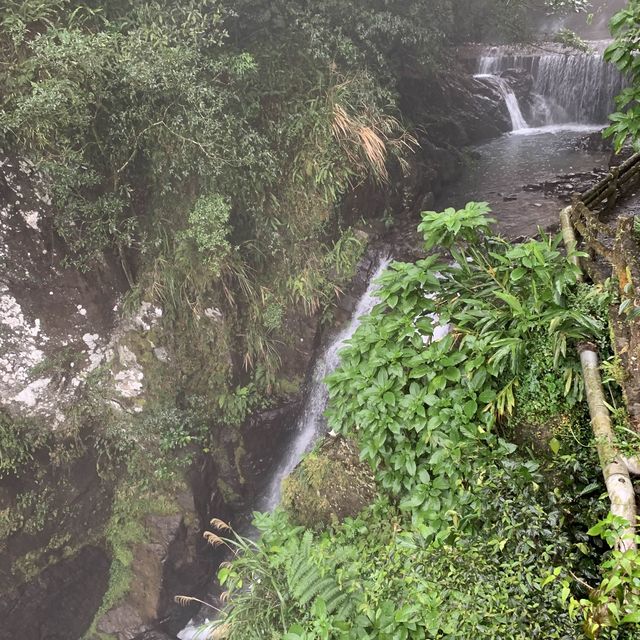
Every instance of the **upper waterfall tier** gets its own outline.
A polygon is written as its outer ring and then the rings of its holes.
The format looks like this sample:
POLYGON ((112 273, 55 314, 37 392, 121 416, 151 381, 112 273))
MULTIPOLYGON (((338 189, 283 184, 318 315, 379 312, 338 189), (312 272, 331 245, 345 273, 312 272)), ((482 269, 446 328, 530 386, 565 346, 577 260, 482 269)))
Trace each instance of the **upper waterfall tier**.
POLYGON ((512 46, 496 47, 483 51, 476 68, 478 73, 500 75, 510 70, 519 70, 527 72, 533 77, 532 96, 536 102, 532 107, 542 124, 580 123, 589 124, 605 123, 609 114, 614 110, 614 98, 624 88, 625 82, 623 77, 614 66, 604 61, 602 54, 603 46, 599 43, 591 53, 573 52, 569 53, 543 47, 536 49, 529 47, 518 50, 512 46))
POLYGON ((522 114, 518 100, 514 92, 506 80, 497 75, 480 73, 473 76, 478 79, 484 79, 494 84, 496 88, 502 97, 507 107, 511 121, 512 127, 512 131, 519 131, 528 128, 528 125, 522 114))

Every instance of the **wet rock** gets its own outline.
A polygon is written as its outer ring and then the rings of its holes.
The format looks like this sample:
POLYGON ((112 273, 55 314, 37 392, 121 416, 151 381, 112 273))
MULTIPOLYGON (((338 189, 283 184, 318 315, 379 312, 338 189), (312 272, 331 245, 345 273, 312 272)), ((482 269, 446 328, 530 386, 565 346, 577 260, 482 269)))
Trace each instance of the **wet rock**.
POLYGON ((138 635, 141 629, 144 625, 144 621, 134 606, 128 603, 124 603, 116 609, 109 612, 101 619, 98 625, 98 633, 105 634, 119 639, 117 640, 131 640, 138 635))
POLYGON ((136 636, 134 640, 175 640, 175 635, 174 637, 170 636, 158 631, 149 631, 136 636))
POLYGON ((435 197, 433 192, 428 192, 422 199, 420 206, 420 211, 428 211, 432 210, 435 204, 435 197))
POLYGON ((425 129, 430 141, 443 148, 448 145, 460 148, 497 136, 510 129, 510 120, 504 102, 498 92, 490 84, 456 71, 431 75, 417 69, 407 69, 398 86, 401 97, 401 109, 405 116, 425 129))
POLYGON ((173 616, 182 619, 185 612, 174 603, 174 596, 191 592, 195 580, 201 573, 196 555, 196 541, 200 536, 192 499, 184 493, 180 498, 177 511, 173 513, 147 516, 145 524, 148 539, 133 548, 132 580, 129 591, 122 602, 105 614, 97 623, 97 630, 101 633, 112 635, 119 640, 131 640, 142 632, 151 629, 157 620, 165 620, 173 616))
POLYGON ((89 625, 103 597, 108 585, 110 560, 102 549, 94 546, 86 546, 69 559, 64 559, 42 571, 37 578, 23 585, 15 591, 0 598, 0 639, 5 640, 75 640, 81 636, 89 625))
POLYGON ((579 173, 570 173, 561 175, 554 179, 545 181, 537 184, 528 184, 523 187, 523 191, 534 192, 542 192, 545 196, 558 198, 561 202, 570 203, 575 195, 583 193, 590 188, 605 176, 607 172, 601 169, 594 169, 594 171, 579 173))
POLYGON ((602 136, 602 131, 597 131, 581 137, 576 142, 576 148, 588 151, 599 152, 597 151, 612 152, 613 150, 613 145, 611 137, 606 139, 602 136))
POLYGON ((529 104, 531 100, 531 95, 534 83, 533 75, 528 70, 511 68, 501 73, 500 76, 509 84, 521 105, 529 104))
POLYGON ((115 323, 114 305, 124 286, 119 270, 106 259, 87 275, 65 265, 65 252, 54 231, 48 185, 27 161, 0 156, 0 405, 13 417, 35 417, 44 419, 48 429, 54 429, 64 422, 64 406, 72 401, 78 385, 72 382, 92 365, 88 348, 82 339, 85 334, 95 336, 96 343, 107 342, 115 323), (70 371, 72 361, 76 369, 70 371))

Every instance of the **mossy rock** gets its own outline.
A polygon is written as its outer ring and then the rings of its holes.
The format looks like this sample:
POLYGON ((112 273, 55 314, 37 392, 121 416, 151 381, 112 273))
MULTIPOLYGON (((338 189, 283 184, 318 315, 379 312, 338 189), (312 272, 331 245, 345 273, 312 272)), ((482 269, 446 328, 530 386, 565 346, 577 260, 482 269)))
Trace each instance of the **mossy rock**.
POLYGON ((530 449, 536 457, 551 458, 555 455, 551 445, 552 441, 561 441, 570 433, 571 427, 575 420, 570 414, 563 413, 553 416, 549 416, 539 422, 534 420, 515 420, 510 429, 509 439, 523 449, 530 449))
POLYGON ((372 502, 376 494, 374 475, 370 467, 359 459, 357 446, 350 440, 339 437, 327 437, 316 450, 307 455, 290 476, 283 482, 282 505, 293 521, 308 528, 318 530, 339 522, 348 517, 356 515, 372 502))

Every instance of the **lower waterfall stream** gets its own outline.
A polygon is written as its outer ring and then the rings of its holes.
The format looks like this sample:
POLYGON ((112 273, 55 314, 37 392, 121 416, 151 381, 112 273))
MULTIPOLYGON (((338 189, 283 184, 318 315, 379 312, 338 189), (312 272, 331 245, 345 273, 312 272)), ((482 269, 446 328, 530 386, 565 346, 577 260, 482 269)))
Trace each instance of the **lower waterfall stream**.
MULTIPOLYGON (((619 87, 618 78, 608 72, 594 55, 582 55, 558 59, 509 56, 502 59, 494 50, 491 56, 483 58, 479 66, 484 78, 490 80, 504 97, 511 119, 513 131, 471 150, 470 159, 455 183, 450 185, 436 202, 436 208, 460 207, 470 200, 489 202, 503 234, 512 237, 535 233, 537 228, 555 225, 561 204, 556 194, 546 192, 541 186, 560 177, 570 183, 572 177, 602 169, 608 163, 609 152, 580 143, 581 138, 602 128, 603 123, 599 121, 603 103, 611 99, 619 87), (553 108, 548 108, 545 127, 528 126, 514 91, 499 73, 519 64, 532 73, 541 68, 545 77, 535 80, 542 93, 554 96, 553 108), (550 77, 556 77, 566 84, 569 74, 578 79, 586 78, 596 68, 599 79, 608 82, 606 96, 599 90, 598 105, 590 110, 582 107, 584 100, 578 102, 575 85, 570 94, 557 88, 554 94, 549 87, 550 77), (558 102, 564 95, 570 102, 564 109, 558 102), (592 71, 582 73, 581 64, 592 71)), ((329 343, 314 363, 303 408, 283 454, 264 483, 265 491, 255 498, 254 509, 271 512, 279 503, 281 482, 295 467, 326 429, 323 415, 327 401, 327 391, 323 379, 338 366, 338 351, 358 327, 360 317, 370 311, 376 303, 375 280, 389 264, 390 257, 382 257, 373 271, 366 290, 358 302, 349 322, 329 343)), ((201 622, 193 620, 178 635, 179 640, 204 640, 208 635, 200 628, 201 622)), ((583 84, 579 90, 586 94, 592 86, 583 84)), ((408 220, 405 224, 415 225, 415 220, 408 220)), ((388 253, 393 254, 393 247, 388 247, 388 253)))
POLYGON ((280 501, 281 483, 294 469, 304 455, 325 430, 324 412, 328 401, 328 392, 324 379, 339 366, 339 352, 359 326, 361 318, 370 312, 378 301, 375 294, 377 288, 376 281, 392 260, 385 256, 380 259, 378 265, 370 279, 366 290, 358 302, 349 322, 330 342, 315 364, 303 410, 298 420, 293 439, 274 472, 265 493, 258 502, 257 507, 260 511, 270 512, 276 508, 280 501))
MULTIPOLYGON (((367 288, 360 298, 346 326, 332 338, 315 363, 302 410, 296 424, 291 441, 282 454, 279 462, 271 473, 271 477, 266 479, 266 491, 256 500, 255 509, 265 512, 273 511, 279 505, 282 480, 293 471, 304 455, 327 430, 324 415, 328 399, 328 391, 324 381, 327 376, 336 369, 339 363, 339 352, 359 326, 361 318, 372 310, 378 301, 376 297, 377 279, 391 262, 391 257, 384 255, 378 259, 377 265, 370 275, 367 288)), ((193 621, 177 635, 180 640, 199 640, 208 637, 200 629, 200 625, 193 621)))

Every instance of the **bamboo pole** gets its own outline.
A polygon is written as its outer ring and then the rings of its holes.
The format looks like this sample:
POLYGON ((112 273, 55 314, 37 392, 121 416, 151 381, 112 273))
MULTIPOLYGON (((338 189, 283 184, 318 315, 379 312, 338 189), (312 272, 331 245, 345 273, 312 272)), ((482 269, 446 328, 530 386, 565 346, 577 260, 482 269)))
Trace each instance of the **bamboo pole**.
MULTIPOLYGON (((575 252, 577 248, 577 241, 573 226, 571 219, 571 214, 574 207, 570 206, 561 211, 560 216, 561 226, 564 244, 568 251, 575 252)), ((582 283, 583 279, 581 264, 579 257, 574 255, 570 259, 573 264, 580 270, 578 276, 578 281, 582 283)))
MULTIPOLYGON (((611 513, 625 519, 629 524, 617 542, 617 547, 622 551, 636 549, 635 534, 635 526, 637 521, 635 495, 626 462, 617 449, 610 418, 609 412, 606 406, 599 369, 599 360, 595 345, 588 343, 578 346, 593 433, 600 462, 611 505, 611 513)), ((574 251, 577 245, 576 237, 571 220, 572 207, 566 207, 560 214, 563 238, 568 251, 574 251)), ((579 261, 573 263, 580 266, 579 261)))
POLYGON ((618 550, 625 551, 636 548, 635 537, 636 509, 635 494, 626 463, 616 447, 609 412, 606 406, 599 369, 599 362, 595 346, 591 344, 584 344, 579 347, 580 358, 593 431, 601 467, 611 504, 611 513, 625 519, 629 524, 617 542, 618 550))

